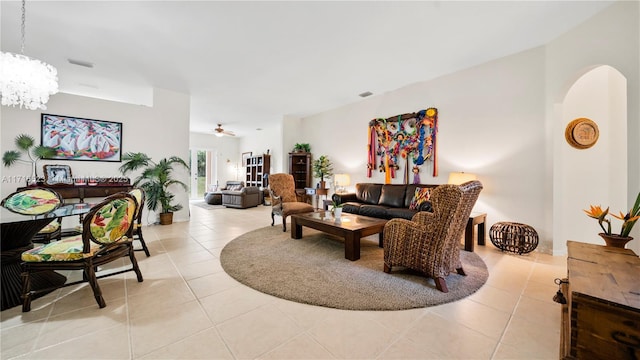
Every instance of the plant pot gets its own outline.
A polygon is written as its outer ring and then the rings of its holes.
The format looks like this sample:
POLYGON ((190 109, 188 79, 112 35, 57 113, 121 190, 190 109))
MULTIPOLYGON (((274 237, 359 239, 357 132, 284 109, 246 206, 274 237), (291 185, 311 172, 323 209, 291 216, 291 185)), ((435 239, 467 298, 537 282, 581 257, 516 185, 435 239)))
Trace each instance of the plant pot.
POLYGON ((608 235, 604 233, 599 233, 598 235, 602 237, 606 244, 606 246, 620 248, 625 248, 626 244, 630 241, 633 240, 633 237, 623 237, 619 235, 608 235))
POLYGON ((320 181, 319 186, 320 189, 326 189, 326 182, 324 181, 320 181))
POLYGON ((334 217, 338 222, 341 217, 342 212, 342 208, 336 207, 335 206, 333 210, 334 212, 334 217))
POLYGON ((173 220, 173 214, 172 212, 168 212, 166 213, 160 213, 160 224, 163 225, 168 225, 172 224, 173 220))
POLYGON ((26 180, 26 185, 29 186, 36 186, 38 178, 37 177, 36 163, 34 162, 32 162, 31 166, 32 164, 31 174, 26 180))

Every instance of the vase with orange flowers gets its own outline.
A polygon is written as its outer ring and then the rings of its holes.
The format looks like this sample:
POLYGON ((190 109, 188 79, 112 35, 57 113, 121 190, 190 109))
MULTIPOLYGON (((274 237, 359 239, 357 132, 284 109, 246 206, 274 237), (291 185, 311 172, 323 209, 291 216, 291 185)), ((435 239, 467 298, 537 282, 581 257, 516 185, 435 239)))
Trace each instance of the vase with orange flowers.
POLYGON ((607 246, 624 248, 627 243, 634 238, 629 236, 629 235, 635 223, 640 217, 640 194, 639 192, 633 208, 626 214, 620 213, 618 215, 611 213, 612 216, 622 221, 621 229, 619 234, 612 233, 611 224, 611 220, 606 218, 609 213, 609 208, 602 210, 600 205, 596 206, 590 205, 590 210, 582 210, 591 218, 597 219, 600 226, 604 232, 599 234, 604 240, 607 246))

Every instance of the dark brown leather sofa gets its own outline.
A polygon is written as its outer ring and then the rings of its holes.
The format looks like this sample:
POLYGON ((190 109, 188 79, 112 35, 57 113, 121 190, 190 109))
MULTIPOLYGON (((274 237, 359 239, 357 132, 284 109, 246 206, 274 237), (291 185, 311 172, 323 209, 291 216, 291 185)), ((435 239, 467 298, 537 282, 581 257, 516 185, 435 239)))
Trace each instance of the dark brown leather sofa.
POLYGON ((416 187, 425 188, 434 188, 438 185, 414 184, 388 184, 366 183, 358 183, 356 186, 356 193, 335 194, 331 197, 337 204, 343 204, 343 212, 372 217, 388 219, 397 218, 402 218, 410 220, 418 211, 432 211, 431 203, 427 201, 415 210, 410 209, 410 203, 414 196, 416 187))

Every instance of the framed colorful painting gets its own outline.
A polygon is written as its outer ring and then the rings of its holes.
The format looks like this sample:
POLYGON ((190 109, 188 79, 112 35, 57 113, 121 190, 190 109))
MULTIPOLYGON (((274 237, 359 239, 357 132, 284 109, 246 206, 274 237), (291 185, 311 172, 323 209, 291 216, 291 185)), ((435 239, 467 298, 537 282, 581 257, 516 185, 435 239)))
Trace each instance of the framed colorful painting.
POLYGON ((50 114, 41 114, 41 144, 56 149, 56 155, 49 159, 64 160, 99 161, 120 162, 122 153, 122 123, 50 114))

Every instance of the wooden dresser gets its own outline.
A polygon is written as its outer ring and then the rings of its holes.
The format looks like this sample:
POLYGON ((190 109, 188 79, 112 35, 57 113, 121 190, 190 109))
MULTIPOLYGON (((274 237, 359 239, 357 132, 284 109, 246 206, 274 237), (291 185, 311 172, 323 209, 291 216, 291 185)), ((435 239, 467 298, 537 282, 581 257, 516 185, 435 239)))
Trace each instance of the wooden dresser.
POLYGON ((562 306, 562 317, 560 355, 560 359, 640 359, 640 259, 632 250, 568 241, 568 257, 567 261, 568 283, 563 284, 562 292, 567 299, 567 304, 562 306))
MULTIPOLYGON (((129 192, 132 188, 131 184, 117 183, 101 183, 96 185, 38 185, 38 187, 48 188, 57 192, 64 199, 78 199, 82 204, 86 198, 104 198, 110 195, 120 192, 129 192)), ((18 190, 25 189, 23 188, 19 188, 18 190)))

